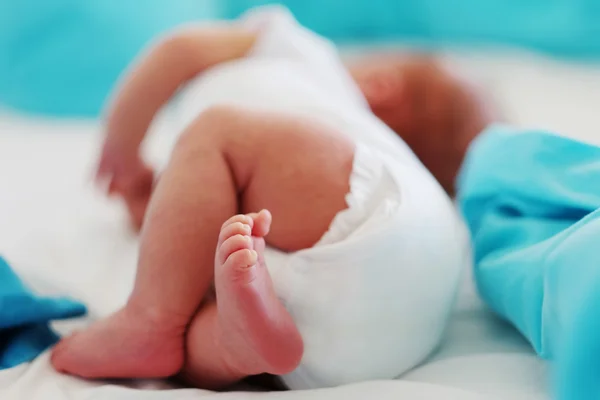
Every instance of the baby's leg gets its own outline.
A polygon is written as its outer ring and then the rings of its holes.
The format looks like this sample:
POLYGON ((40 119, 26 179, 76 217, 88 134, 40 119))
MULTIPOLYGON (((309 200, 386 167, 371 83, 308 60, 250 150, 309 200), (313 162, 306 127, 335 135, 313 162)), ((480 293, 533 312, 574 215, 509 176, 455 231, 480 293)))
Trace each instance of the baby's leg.
POLYGON ((248 376, 267 372, 278 375, 293 371, 300 361, 303 353, 303 341, 292 318, 276 295, 264 261, 263 253, 265 246, 264 237, 270 228, 271 216, 267 210, 256 214, 235 216, 225 223, 221 232, 215 258, 215 288, 218 301, 203 307, 195 316, 188 333, 186 363, 181 375, 183 379, 196 386, 207 388, 218 388, 248 376), (235 234, 240 223, 252 230, 252 236, 235 234))
MULTIPOLYGON (((184 361, 184 333, 213 280, 215 249, 222 223, 237 212, 269 209, 274 217, 268 243, 288 252, 313 246, 325 232, 334 216, 345 207, 345 196, 348 191, 354 151, 353 145, 338 134, 320 126, 292 118, 227 108, 216 108, 203 114, 181 138, 151 200, 148 216, 143 228, 138 273, 133 292, 126 306, 116 314, 58 345, 53 355, 53 363, 57 369, 87 377, 148 377, 167 376, 178 372, 184 361)), ((190 348, 192 366, 188 365, 188 375, 193 376, 194 370, 210 370, 212 361, 190 348)), ((239 234, 250 235, 242 224, 236 224, 239 234)), ((197 343, 193 338, 195 330, 192 326, 188 346, 197 343)), ((203 318, 197 317, 193 325, 202 324, 203 318)))

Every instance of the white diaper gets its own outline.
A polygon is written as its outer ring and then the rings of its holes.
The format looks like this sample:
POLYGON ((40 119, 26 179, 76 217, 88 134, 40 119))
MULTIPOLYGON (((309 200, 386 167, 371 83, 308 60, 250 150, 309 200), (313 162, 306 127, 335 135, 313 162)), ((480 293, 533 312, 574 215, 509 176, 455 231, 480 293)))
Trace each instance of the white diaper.
POLYGON ((427 184, 406 187, 404 174, 413 177, 416 171, 400 168, 380 153, 358 145, 356 152, 347 203, 349 208, 339 213, 322 239, 312 248, 288 255, 268 248, 266 259, 277 292, 296 322, 304 340, 305 350, 301 365, 290 374, 281 378, 290 389, 304 389, 333 386, 365 380, 396 378, 424 360, 439 344, 452 306, 461 271, 470 261, 467 234, 458 217, 449 211, 450 204, 436 193, 437 187, 427 184), (428 217, 416 211, 425 207, 429 209, 428 217))
POLYGON ((331 44, 300 26, 288 12, 280 8, 264 8, 253 11, 239 23, 260 33, 255 46, 246 58, 217 66, 198 77, 179 98, 182 126, 195 119, 201 111, 214 104, 233 104, 249 108, 258 108, 319 121, 345 135, 357 145, 347 202, 348 209, 339 213, 322 239, 312 248, 290 254, 267 249, 266 259, 277 293, 295 319, 304 340, 305 350, 301 365, 292 373, 281 378, 290 389, 305 389, 332 386, 365 380, 396 378, 422 361, 439 345, 452 306, 461 271, 470 262, 469 239, 451 201, 402 140, 374 115, 331 44))

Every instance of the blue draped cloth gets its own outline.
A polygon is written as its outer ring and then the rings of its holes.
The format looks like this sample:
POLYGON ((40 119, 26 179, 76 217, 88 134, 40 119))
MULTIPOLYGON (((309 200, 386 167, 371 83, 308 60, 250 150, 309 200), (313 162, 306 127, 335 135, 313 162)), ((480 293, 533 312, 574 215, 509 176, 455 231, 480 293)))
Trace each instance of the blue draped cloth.
POLYGON ((182 23, 210 19, 233 18, 253 7, 266 4, 279 3, 289 8, 307 27, 339 42, 358 41, 369 43, 393 40, 418 46, 435 47, 454 45, 510 44, 567 56, 582 58, 600 58, 600 2, 596 0, 483 0, 203 0, 0 0, 0 103, 23 111, 64 116, 98 116, 106 99, 122 71, 148 43, 159 35, 182 23))
POLYGON ((555 381, 560 399, 595 399, 600 397, 600 148, 540 131, 523 132, 495 125, 486 131, 472 144, 459 179, 459 205, 471 231, 475 252, 475 280, 482 298, 498 314, 513 324, 529 341, 540 356, 555 362, 555 381))
POLYGON ((428 46, 455 45, 509 44, 572 57, 600 57, 600 3, 596 0, 526 0, 516 1, 494 0, 281 0, 223 0, 220 5, 227 16, 236 16, 250 8, 260 5, 279 3, 289 8, 301 22, 311 29, 336 40, 368 42, 386 40, 400 40, 428 46))
POLYGON ((52 320, 64 319, 84 315, 87 309, 80 303, 64 298, 50 298, 36 296, 26 288, 4 259, 0 256, 0 369, 12 367, 24 362, 30 361, 53 344, 59 339, 58 335, 51 330, 48 323, 52 320))

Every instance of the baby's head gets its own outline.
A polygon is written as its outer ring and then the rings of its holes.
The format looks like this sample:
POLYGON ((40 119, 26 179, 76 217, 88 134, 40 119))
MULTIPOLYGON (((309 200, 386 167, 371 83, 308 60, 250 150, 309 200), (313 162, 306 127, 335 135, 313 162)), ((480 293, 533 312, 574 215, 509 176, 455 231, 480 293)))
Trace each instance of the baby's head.
POLYGON ((358 62, 351 66, 350 71, 364 94, 373 112, 406 142, 441 184, 448 193, 454 194, 455 179, 470 141, 492 120, 487 102, 464 80, 453 74, 429 57, 425 56, 383 56, 374 57, 358 62))

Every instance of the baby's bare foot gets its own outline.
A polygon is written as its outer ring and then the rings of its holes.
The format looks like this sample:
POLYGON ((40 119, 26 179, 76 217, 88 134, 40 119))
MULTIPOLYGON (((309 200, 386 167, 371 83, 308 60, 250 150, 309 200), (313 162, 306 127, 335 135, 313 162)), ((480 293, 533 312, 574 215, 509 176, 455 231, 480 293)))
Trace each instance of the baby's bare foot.
POLYGON ((264 373, 279 375, 291 372, 300 362, 303 352, 303 343, 294 321, 275 294, 270 276, 266 268, 263 256, 265 245, 264 236, 268 233, 271 222, 271 215, 266 210, 257 214, 241 215, 233 217, 223 225, 216 254, 215 267, 215 283, 217 302, 217 313, 214 330, 216 338, 212 342, 218 343, 218 348, 211 348, 212 354, 208 354, 201 342, 206 340, 206 326, 192 324, 188 336, 188 355, 187 364, 183 376, 190 382, 206 386, 206 358, 223 360, 227 365, 233 379, 264 373), (200 342, 198 350, 194 348, 194 334, 200 342))
MULTIPOLYGON (((229 226, 223 227, 220 244, 216 254, 215 277, 220 334, 227 339, 222 342, 227 344, 236 368, 245 371, 250 375, 264 372, 279 375, 292 371, 299 364, 303 351, 303 342, 293 320, 276 295, 263 258, 265 243, 263 236, 267 235, 271 222, 271 215, 266 210, 260 213, 248 215, 253 221, 252 233, 256 236, 241 235, 227 236, 229 226)), ((238 223, 234 217, 234 224, 238 223)))
POLYGON ((94 324, 86 330, 63 340, 54 348, 51 359, 52 365, 59 371, 87 378, 155 378, 171 376, 181 369, 184 359, 184 337, 185 323, 177 324, 176 320, 160 321, 137 310, 132 306, 128 306, 111 316, 94 324))

